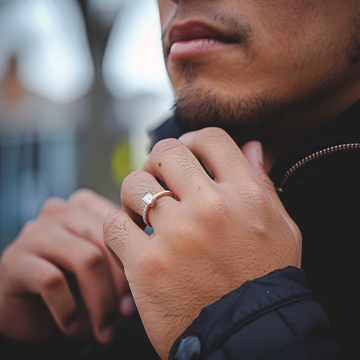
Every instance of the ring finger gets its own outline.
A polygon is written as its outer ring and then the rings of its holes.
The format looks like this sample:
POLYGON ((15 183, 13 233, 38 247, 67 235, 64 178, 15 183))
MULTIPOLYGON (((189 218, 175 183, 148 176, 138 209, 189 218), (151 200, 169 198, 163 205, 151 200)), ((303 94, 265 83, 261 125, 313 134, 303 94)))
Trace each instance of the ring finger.
MULTIPOLYGON (((139 226, 144 227, 144 221, 143 219, 145 206, 147 209, 146 218, 151 226, 155 228, 158 221, 167 217, 173 211, 174 199, 170 196, 163 196, 158 198, 152 205, 148 205, 143 199, 146 194, 149 193, 153 195, 163 192, 164 189, 151 174, 143 171, 138 171, 132 173, 124 180, 121 191, 122 204, 124 209, 139 226)), ((172 193, 166 193, 166 195, 172 195, 172 193)))

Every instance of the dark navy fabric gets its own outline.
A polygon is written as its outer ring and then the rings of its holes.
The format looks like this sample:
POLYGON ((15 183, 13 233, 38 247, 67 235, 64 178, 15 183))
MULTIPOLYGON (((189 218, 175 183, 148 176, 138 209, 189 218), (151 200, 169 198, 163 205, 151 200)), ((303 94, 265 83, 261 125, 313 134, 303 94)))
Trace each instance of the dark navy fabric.
POLYGON ((202 359, 264 359, 271 357, 278 359, 286 359, 285 355, 295 353, 290 359, 329 359, 333 356, 342 354, 340 347, 332 337, 331 328, 324 312, 320 305, 314 301, 303 271, 293 267, 278 270, 264 277, 245 283, 238 289, 226 295, 220 300, 204 309, 199 316, 177 341, 174 345, 168 359, 173 359, 173 355, 177 350, 177 345, 181 340, 190 336, 197 336, 202 344, 202 359), (212 354, 216 352, 216 357, 212 354))

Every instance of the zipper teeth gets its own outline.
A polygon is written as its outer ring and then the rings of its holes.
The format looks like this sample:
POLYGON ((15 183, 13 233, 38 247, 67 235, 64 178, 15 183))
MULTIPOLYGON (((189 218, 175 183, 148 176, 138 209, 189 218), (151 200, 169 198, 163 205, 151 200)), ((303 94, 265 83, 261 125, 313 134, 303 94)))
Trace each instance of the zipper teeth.
POLYGON ((327 148, 314 153, 298 162, 286 172, 282 179, 280 183, 280 185, 277 189, 277 191, 282 192, 283 192, 283 188, 286 183, 291 175, 297 170, 304 165, 314 160, 329 154, 336 153, 341 151, 352 150, 356 150, 360 149, 360 143, 348 143, 327 148))

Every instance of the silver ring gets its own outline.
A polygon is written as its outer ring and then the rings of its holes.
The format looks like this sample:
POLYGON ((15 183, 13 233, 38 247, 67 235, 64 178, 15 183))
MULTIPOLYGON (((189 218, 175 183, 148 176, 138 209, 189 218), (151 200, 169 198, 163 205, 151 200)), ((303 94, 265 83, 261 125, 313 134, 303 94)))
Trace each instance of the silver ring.
POLYGON ((143 220, 146 225, 150 227, 152 226, 148 220, 148 215, 150 208, 154 207, 156 205, 157 201, 160 197, 167 196, 175 197, 171 191, 165 190, 160 192, 153 195, 151 193, 147 192, 142 199, 146 204, 144 209, 143 212, 143 220))

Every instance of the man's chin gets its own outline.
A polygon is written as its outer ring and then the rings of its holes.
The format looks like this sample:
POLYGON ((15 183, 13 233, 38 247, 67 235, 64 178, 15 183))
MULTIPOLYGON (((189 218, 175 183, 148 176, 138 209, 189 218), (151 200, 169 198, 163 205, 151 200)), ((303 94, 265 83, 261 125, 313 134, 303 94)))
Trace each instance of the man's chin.
POLYGON ((200 88, 194 90, 189 88, 181 92, 178 96, 174 108, 174 118, 178 127, 184 132, 199 130, 206 127, 218 127, 223 129, 230 134, 242 134, 243 138, 254 137, 275 126, 289 113, 290 105, 285 101, 280 101, 264 96, 258 96, 245 98, 225 97, 210 90, 204 90, 200 88))

